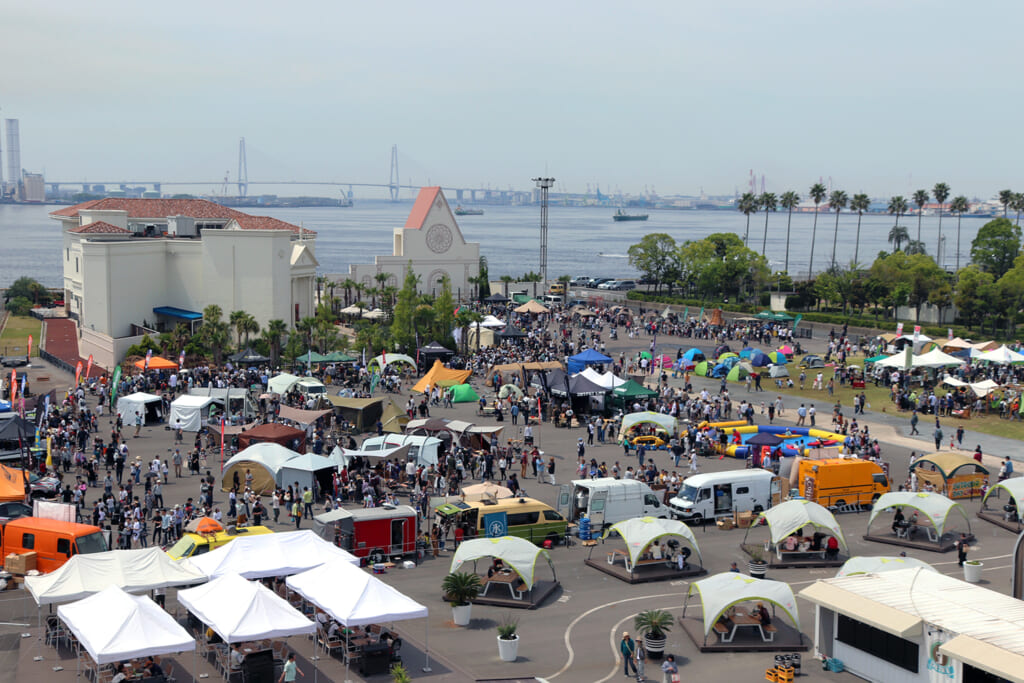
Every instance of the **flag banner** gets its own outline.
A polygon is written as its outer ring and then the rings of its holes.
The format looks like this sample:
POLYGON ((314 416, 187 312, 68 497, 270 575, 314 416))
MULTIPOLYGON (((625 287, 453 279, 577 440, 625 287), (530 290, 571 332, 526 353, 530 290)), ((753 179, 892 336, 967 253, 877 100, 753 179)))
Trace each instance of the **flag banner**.
POLYGON ((48 470, 53 469, 52 454, 52 437, 47 436, 46 449, 47 454, 46 459, 46 466, 48 470))
POLYGON ((30 360, 31 359, 32 351, 33 340, 33 336, 29 334, 28 338, 27 349, 28 347, 27 356, 30 360))
POLYGON ((12 406, 15 401, 17 393, 17 373, 16 369, 12 369, 11 376, 11 385, 10 398, 12 406))
POLYGON ((77 387, 80 382, 81 377, 84 365, 80 359, 76 365, 75 374, 75 384, 77 387))
POLYGON ((220 421, 220 438, 221 442, 220 453, 220 460, 221 472, 223 473, 224 462, 225 442, 225 420, 223 416, 220 421))
POLYGON ((179 355, 179 369, 184 369, 185 359, 185 351, 186 350, 182 349, 179 355))
POLYGON ((153 354, 152 349, 151 349, 146 352, 144 367, 144 371, 147 371, 153 354))
POLYGON ((92 354, 90 354, 87 360, 85 375, 86 381, 88 381, 94 361, 94 358, 92 354))
POLYGON ((913 332, 913 343, 916 345, 919 341, 921 333, 921 325, 915 325, 913 332))
POLYGON ((793 330, 795 330, 802 319, 802 314, 797 314, 797 315, 794 320, 792 327, 793 330))
POLYGON ((114 371, 110 387, 110 405, 111 409, 115 408, 122 371, 121 365, 117 365, 114 371))
POLYGON ((954 337, 952 328, 947 328, 947 336, 948 340, 952 340, 954 337))
POLYGON ((903 335, 904 327, 904 325, 901 321, 897 326, 896 333, 897 337, 899 337, 903 335))

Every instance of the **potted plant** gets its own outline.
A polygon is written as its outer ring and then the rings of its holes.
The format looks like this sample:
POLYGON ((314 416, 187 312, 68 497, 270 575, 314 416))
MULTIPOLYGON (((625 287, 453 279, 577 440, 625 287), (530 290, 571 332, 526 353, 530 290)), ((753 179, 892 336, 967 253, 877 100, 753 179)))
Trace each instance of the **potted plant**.
POLYGON ((412 679, 407 669, 400 663, 395 663, 390 669, 389 673, 391 674, 393 683, 411 683, 412 679))
POLYGON ((965 560, 963 565, 964 577, 964 581, 971 583, 979 583, 981 579, 981 575, 983 564, 981 561, 973 560, 965 560))
POLYGON ((644 645, 648 655, 653 659, 660 659, 663 655, 667 639, 666 634, 672 629, 673 617, 668 611, 655 609, 642 612, 636 615, 634 619, 634 627, 638 634, 644 636, 644 645))
POLYGON ((767 569, 766 554, 762 546, 756 545, 748 545, 745 549, 749 556, 748 569, 750 576, 754 578, 762 578, 766 575, 767 569))
POLYGON ((506 614, 498 625, 497 630, 498 634, 497 639, 499 655, 502 661, 509 662, 515 661, 517 657, 519 637, 517 633, 518 620, 510 615, 506 614))
POLYGON ((465 626, 470 623, 472 602, 478 596, 482 586, 479 575, 473 573, 455 572, 447 575, 444 579, 442 585, 445 599, 451 603, 454 624, 460 626, 465 626))

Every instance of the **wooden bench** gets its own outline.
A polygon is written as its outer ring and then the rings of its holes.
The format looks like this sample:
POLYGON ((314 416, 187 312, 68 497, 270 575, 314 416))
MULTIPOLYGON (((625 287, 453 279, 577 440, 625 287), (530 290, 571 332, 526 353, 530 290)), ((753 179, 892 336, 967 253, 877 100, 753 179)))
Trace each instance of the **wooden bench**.
POLYGON ((624 552, 617 549, 607 553, 607 562, 611 565, 621 558, 624 562, 628 562, 628 555, 624 552))
POLYGON ((823 548, 819 550, 796 550, 788 551, 780 549, 777 552, 778 559, 782 560, 787 558, 792 559, 808 559, 816 556, 824 559, 826 556, 826 549, 823 548))
POLYGON ((714 631, 721 636, 723 636, 729 633, 732 629, 720 620, 716 621, 713 627, 714 631))
POLYGON ((767 642, 773 642, 775 634, 778 629, 771 624, 761 626, 762 634, 762 639, 767 642))

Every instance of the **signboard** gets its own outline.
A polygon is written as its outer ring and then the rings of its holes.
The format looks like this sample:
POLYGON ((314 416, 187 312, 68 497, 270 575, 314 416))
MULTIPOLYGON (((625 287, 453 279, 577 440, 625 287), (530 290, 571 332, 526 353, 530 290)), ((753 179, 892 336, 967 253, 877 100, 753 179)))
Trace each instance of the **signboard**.
POLYGON ((947 480, 947 494, 950 499, 958 499, 980 497, 983 495, 982 488, 987 480, 987 475, 980 473, 975 473, 967 475, 955 476, 947 480))
POLYGON ((496 538, 506 536, 508 531, 507 512, 496 512, 484 515, 484 527, 487 537, 496 538))
POLYGON ((913 335, 913 341, 915 345, 919 342, 921 331, 921 325, 915 325, 913 335))
POLYGON ((904 325, 901 321, 897 326, 896 332, 896 336, 899 337, 903 335, 904 325))

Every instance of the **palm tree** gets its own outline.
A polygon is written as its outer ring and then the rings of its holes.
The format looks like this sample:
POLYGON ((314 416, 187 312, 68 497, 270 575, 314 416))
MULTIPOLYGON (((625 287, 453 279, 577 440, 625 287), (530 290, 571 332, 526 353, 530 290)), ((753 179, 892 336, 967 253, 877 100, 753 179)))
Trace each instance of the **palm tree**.
POLYGON ((323 292, 327 285, 329 281, 326 275, 316 275, 317 295, 317 303, 322 302, 323 298, 323 292))
POLYGON ((1023 210, 1024 212, 1024 193, 1015 193, 1009 207, 1014 209, 1016 213, 1016 218, 1015 222, 1019 227, 1020 221, 1020 215, 1023 210))
POLYGON ((861 218, 864 212, 868 210, 870 206, 870 200, 867 194, 859 193, 854 195, 850 203, 850 210, 858 212, 858 221, 856 234, 855 247, 854 262, 858 262, 859 248, 859 240, 861 224, 861 218))
POLYGON ((509 284, 513 281, 513 277, 507 274, 501 276, 500 279, 503 284, 503 294, 507 299, 508 293, 509 284))
POLYGON ((284 320, 278 319, 273 319, 268 322, 263 336, 271 348, 272 364, 275 368, 279 363, 281 349, 282 337, 287 331, 287 325, 284 320))
POLYGON ((837 242, 839 217, 841 210, 846 207, 848 200, 847 194, 841 190, 834 190, 829 197, 830 210, 834 210, 836 214, 832 255, 830 268, 834 269, 836 264, 835 257, 837 242))
POLYGON ((229 317, 229 324, 235 330, 236 344, 240 344, 241 342, 244 326, 244 320, 248 314, 244 311, 240 310, 232 311, 229 317))
MULTIPOLYGON (((891 198, 888 207, 888 213, 896 215, 896 222, 895 226, 899 228, 899 219, 901 215, 905 214, 908 209, 908 204, 904 197, 900 196, 895 196, 891 198)), ((899 249, 898 242, 895 250, 899 249)))
POLYGON ((1004 209, 1004 218, 1008 217, 1007 216, 1007 212, 1009 205, 1012 201, 1014 195, 1013 191, 1009 189, 1006 189, 999 192, 999 202, 1003 205, 1004 209))
POLYGON ((925 254, 926 252, 924 243, 918 240, 909 240, 905 252, 907 255, 920 254, 925 254))
POLYGON ((966 196, 958 196, 952 200, 950 207, 950 211, 958 216, 957 232, 956 253, 956 270, 959 271, 960 267, 960 225, 963 212, 969 211, 970 207, 966 196))
POLYGON ((214 366, 219 366, 224 349, 230 341, 230 325, 222 320, 223 311, 217 304, 210 304, 203 309, 203 322, 200 328, 200 334, 206 348, 213 352, 214 366))
POLYGON ((775 194, 766 192, 761 195, 758 200, 759 204, 765 211, 765 224, 764 235, 762 245, 762 256, 765 256, 768 222, 769 213, 777 211, 777 199, 775 194))
POLYGON ((533 298, 537 298, 537 283, 541 282, 542 278, 541 274, 531 271, 523 275, 524 276, 520 279, 524 282, 528 282, 532 283, 533 298))
MULTIPOLYGON (((938 237, 937 244, 941 246, 942 240, 942 232, 941 225, 942 221, 944 204, 950 193, 950 189, 947 183, 939 182, 933 188, 932 193, 939 205, 938 213, 939 213, 938 237)), ((937 246, 936 259, 940 258, 939 250, 937 246)))
POLYGON ((893 245, 893 251, 900 251, 903 242, 910 242, 909 234, 905 226, 895 225, 890 231, 888 235, 888 242, 893 245))
POLYGON ((923 214, 923 208, 930 198, 927 190, 920 189, 914 192, 913 197, 913 202, 918 206, 918 220, 917 241, 921 243, 921 222, 923 214))
POLYGON ((749 232, 750 215, 758 211, 758 201, 756 195, 750 191, 742 195, 737 204, 737 209, 746 216, 746 229, 743 242, 747 247, 749 232))
POLYGON ((792 212, 795 207, 798 206, 800 199, 798 193, 792 191, 788 191, 782 194, 780 202, 781 206, 788 211, 787 225, 786 252, 784 268, 788 275, 788 263, 790 243, 790 231, 792 212))
POLYGON ((814 222, 812 232, 812 240, 809 258, 809 263, 808 280, 813 279, 813 262, 814 250, 816 239, 816 226, 818 214, 818 209, 819 205, 826 195, 827 191, 825 186, 821 182, 813 184, 809 193, 815 205, 814 218, 814 222))
POLYGON ((341 284, 341 286, 345 292, 345 306, 348 307, 351 303, 351 295, 357 283, 350 278, 346 278, 341 284))

